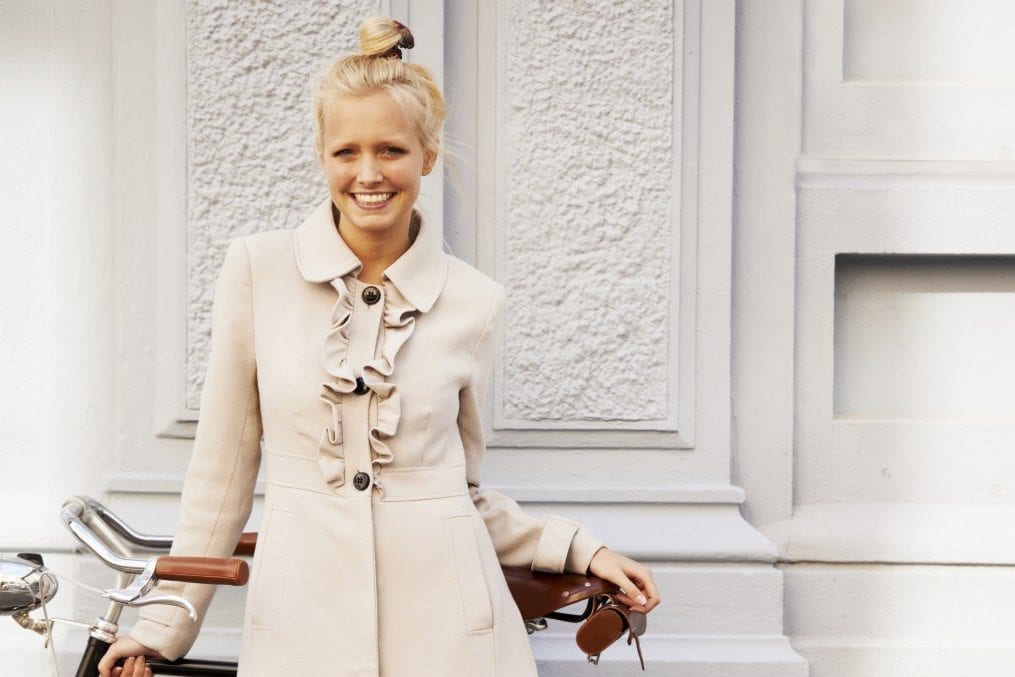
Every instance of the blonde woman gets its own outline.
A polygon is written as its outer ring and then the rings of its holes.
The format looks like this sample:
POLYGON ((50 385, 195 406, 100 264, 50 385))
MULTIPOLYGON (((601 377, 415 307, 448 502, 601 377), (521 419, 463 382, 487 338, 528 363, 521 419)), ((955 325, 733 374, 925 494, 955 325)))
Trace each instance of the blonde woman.
MULTIPOLYGON (((413 46, 410 30, 389 18, 370 18, 360 27, 361 52, 337 60, 319 84, 314 103, 318 155, 330 193, 298 229, 260 233, 234 241, 226 256, 216 294, 212 346, 194 452, 184 489, 173 554, 229 556, 248 517, 263 446, 267 476, 264 512, 244 619, 239 674, 276 677, 287 673, 341 675, 536 675, 526 631, 499 567, 503 564, 598 575, 619 585, 633 609, 648 612, 660 602, 650 569, 609 549, 582 526, 558 517, 531 518, 512 499, 481 486, 483 431, 480 413, 496 347, 505 295, 501 285, 442 250, 440 233, 414 210, 422 178, 436 166, 446 112, 442 96, 427 68, 401 61, 401 49, 413 46)), ((144 655, 180 658, 193 643, 200 627, 175 608, 146 607, 131 634, 116 641, 100 665, 101 675, 145 676, 144 655), (128 656, 124 669, 112 667, 128 656)), ((214 591, 207 585, 164 583, 164 591, 187 596, 202 618, 214 591)))

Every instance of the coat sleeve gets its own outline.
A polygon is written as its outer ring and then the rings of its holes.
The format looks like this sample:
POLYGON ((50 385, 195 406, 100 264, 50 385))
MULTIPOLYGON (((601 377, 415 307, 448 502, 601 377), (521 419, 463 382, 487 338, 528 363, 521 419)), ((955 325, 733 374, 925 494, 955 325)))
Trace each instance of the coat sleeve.
POLYGON ((466 457, 466 475, 471 497, 489 532, 500 562, 505 565, 529 567, 533 570, 553 572, 587 573, 592 557, 604 544, 581 525, 561 517, 553 516, 533 517, 524 512, 514 500, 500 493, 481 487, 481 466, 485 448, 484 432, 481 413, 498 342, 505 298, 504 288, 498 284, 483 328, 471 354, 471 379, 460 392, 459 427, 466 457))
MULTIPOLYGON (((254 354, 250 258, 244 241, 236 240, 229 247, 220 275, 213 306, 211 350, 201 399, 200 414, 194 446, 181 497, 181 510, 172 548, 172 555, 227 557, 231 555, 251 511, 253 492, 260 461, 260 440, 262 431, 254 354)), ((161 592, 186 597, 198 612, 198 622, 192 622, 184 611, 175 607, 154 605, 143 608, 130 635, 144 645, 155 649, 171 660, 188 652, 196 638, 215 589, 212 585, 162 581, 158 587, 161 592)))

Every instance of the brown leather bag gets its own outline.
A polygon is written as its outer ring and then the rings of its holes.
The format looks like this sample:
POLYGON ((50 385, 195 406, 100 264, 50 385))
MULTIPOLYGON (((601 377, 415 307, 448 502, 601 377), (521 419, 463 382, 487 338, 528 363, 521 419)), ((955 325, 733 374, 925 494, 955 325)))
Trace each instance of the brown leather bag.
POLYGON ((598 665, 599 655, 627 632, 629 646, 634 640, 642 670, 645 670, 644 662, 639 638, 645 631, 648 622, 644 613, 636 612, 608 597, 604 596, 596 599, 603 600, 600 605, 576 631, 576 641, 580 649, 587 654, 590 662, 598 665))
POLYGON ((523 618, 527 621, 544 618, 583 623, 576 632, 576 642, 591 663, 598 664, 600 654, 627 632, 629 645, 635 642, 642 670, 645 670, 639 637, 646 631, 647 621, 645 614, 632 611, 612 597, 618 592, 617 587, 608 581, 592 575, 558 574, 531 571, 523 568, 502 566, 505 577, 523 618), (588 599, 585 611, 579 615, 557 611, 563 607, 588 599))

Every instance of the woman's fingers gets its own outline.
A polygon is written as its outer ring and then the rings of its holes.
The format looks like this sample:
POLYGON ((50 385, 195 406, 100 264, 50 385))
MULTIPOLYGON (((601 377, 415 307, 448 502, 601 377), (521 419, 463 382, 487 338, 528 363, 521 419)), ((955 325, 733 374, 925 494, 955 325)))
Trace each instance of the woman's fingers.
POLYGON ((614 598, 622 604, 631 608, 637 611, 641 610, 638 604, 634 599, 624 593, 614 594, 614 598))
POLYGON ((656 584, 650 570, 646 567, 639 565, 639 570, 629 572, 629 576, 633 581, 637 583, 639 588, 643 593, 646 600, 645 604, 646 612, 651 610, 657 606, 661 601, 656 584))
POLYGON ((128 635, 120 637, 110 646, 98 665, 100 677, 145 677, 151 673, 151 669, 147 667, 145 655, 153 655, 157 657, 161 657, 156 651, 139 643, 128 635), (123 667, 117 666, 117 661, 132 658, 136 658, 129 667, 125 663, 123 667))
POLYGON ((119 677, 150 677, 152 673, 151 669, 146 666, 146 660, 144 655, 128 657, 125 661, 122 669, 114 669, 113 677, 117 677, 116 670, 120 670, 119 677))
POLYGON ((650 569, 646 566, 604 547, 597 550, 589 564, 589 572, 613 583, 621 589, 621 594, 616 595, 617 600, 636 611, 646 613, 657 606, 661 600, 650 569))
POLYGON ((661 603, 661 598, 654 580, 651 576, 645 581, 648 597, 648 610, 652 610, 661 603))
POLYGON ((650 570, 642 565, 636 564, 619 573, 618 580, 612 580, 622 589, 623 595, 618 595, 619 601, 636 611, 647 613, 656 607, 661 602, 658 591, 650 570))
POLYGON ((619 600, 636 611, 645 611, 644 605, 648 602, 639 588, 630 579, 623 571, 618 571, 610 580, 619 587, 624 599, 619 600))

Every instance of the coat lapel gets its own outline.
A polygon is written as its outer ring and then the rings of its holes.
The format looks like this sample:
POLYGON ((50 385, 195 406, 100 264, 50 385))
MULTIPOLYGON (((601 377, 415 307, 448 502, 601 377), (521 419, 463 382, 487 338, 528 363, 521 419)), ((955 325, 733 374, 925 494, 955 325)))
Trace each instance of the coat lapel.
MULTIPOLYGON (((340 236, 333 220, 331 199, 327 197, 295 231, 296 261, 301 274, 307 281, 317 283, 327 282, 358 271, 362 264, 340 236)), ((434 227, 428 220, 423 219, 416 237, 409 249, 384 271, 384 275, 411 304, 424 313, 429 311, 441 293, 446 280, 449 256, 444 252, 434 227)))

